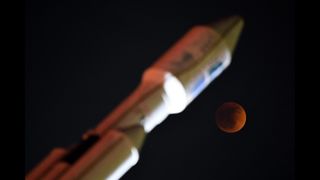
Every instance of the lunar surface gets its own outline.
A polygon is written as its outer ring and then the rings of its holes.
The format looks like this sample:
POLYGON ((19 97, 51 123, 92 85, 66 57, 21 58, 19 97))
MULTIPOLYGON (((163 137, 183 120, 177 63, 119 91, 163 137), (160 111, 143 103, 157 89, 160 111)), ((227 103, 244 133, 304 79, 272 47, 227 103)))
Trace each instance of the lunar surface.
POLYGON ((243 107, 240 105, 234 102, 229 102, 222 104, 217 110, 215 116, 216 123, 220 130, 221 130, 228 133, 234 133, 239 131, 244 127, 246 120, 246 113, 243 107))

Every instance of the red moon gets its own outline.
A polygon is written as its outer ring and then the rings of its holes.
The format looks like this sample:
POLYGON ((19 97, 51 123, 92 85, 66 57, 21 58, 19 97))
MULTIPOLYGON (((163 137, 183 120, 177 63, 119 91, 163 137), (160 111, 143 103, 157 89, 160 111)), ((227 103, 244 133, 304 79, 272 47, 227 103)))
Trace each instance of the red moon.
POLYGON ((246 120, 246 113, 243 107, 240 105, 234 102, 228 102, 226 103, 225 103, 218 108, 215 115, 216 123, 220 130, 221 130, 228 133, 233 133, 237 132, 243 128, 245 124, 246 120))

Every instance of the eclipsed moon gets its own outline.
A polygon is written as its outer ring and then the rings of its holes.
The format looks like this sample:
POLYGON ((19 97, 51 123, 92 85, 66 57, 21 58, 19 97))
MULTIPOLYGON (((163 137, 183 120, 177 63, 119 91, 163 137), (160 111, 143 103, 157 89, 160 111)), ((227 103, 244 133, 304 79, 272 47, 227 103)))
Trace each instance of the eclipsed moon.
POLYGON ((223 104, 217 109, 215 116, 216 122, 216 123, 220 130, 221 130, 228 133, 233 133, 237 132, 243 128, 245 124, 246 120, 246 113, 243 107, 240 105, 234 102, 228 102, 223 104))

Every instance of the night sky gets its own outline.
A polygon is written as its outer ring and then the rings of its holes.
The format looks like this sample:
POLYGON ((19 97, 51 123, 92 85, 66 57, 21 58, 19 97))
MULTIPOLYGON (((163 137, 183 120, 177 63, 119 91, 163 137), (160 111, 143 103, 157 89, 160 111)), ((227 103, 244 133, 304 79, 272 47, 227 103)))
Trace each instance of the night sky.
POLYGON ((126 180, 135 179, 188 179, 247 180, 294 179, 294 15, 293 2, 286 0, 281 1, 273 0, 250 1, 224 0, 200 1, 202 0, 176 2, 170 1, 86 1, 67 1, 27 0, 26 5, 25 106, 25 173, 31 169, 55 147, 66 147, 79 141, 82 134, 89 129, 93 128, 124 99, 132 92, 139 83, 144 70, 148 67, 187 31, 194 25, 209 23, 230 15, 241 15, 246 22, 233 57, 230 67, 217 79, 180 114, 171 115, 148 135, 141 152, 139 161, 122 179, 126 180), (247 123, 239 133, 228 134, 219 130, 215 123, 214 113, 222 103, 235 100, 245 108, 247 115, 247 123))

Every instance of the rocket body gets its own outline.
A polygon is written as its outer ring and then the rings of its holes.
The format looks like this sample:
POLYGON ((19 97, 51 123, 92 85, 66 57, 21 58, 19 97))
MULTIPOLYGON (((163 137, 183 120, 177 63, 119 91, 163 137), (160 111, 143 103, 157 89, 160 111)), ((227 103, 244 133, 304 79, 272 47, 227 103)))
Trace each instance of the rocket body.
POLYGON ((154 128, 166 119, 168 115, 182 112, 202 91, 230 65, 231 61, 231 56, 243 26, 243 19, 237 16, 234 16, 210 25, 195 26, 189 31, 175 44, 144 72, 142 78, 141 82, 131 95, 122 102, 110 115, 106 116, 96 128, 89 131, 83 135, 82 140, 79 146, 67 150, 60 148, 53 150, 51 154, 25 177, 30 180, 37 179, 61 179, 65 180, 74 179, 118 179, 133 166, 138 162, 140 148, 142 147, 145 136, 154 128))

